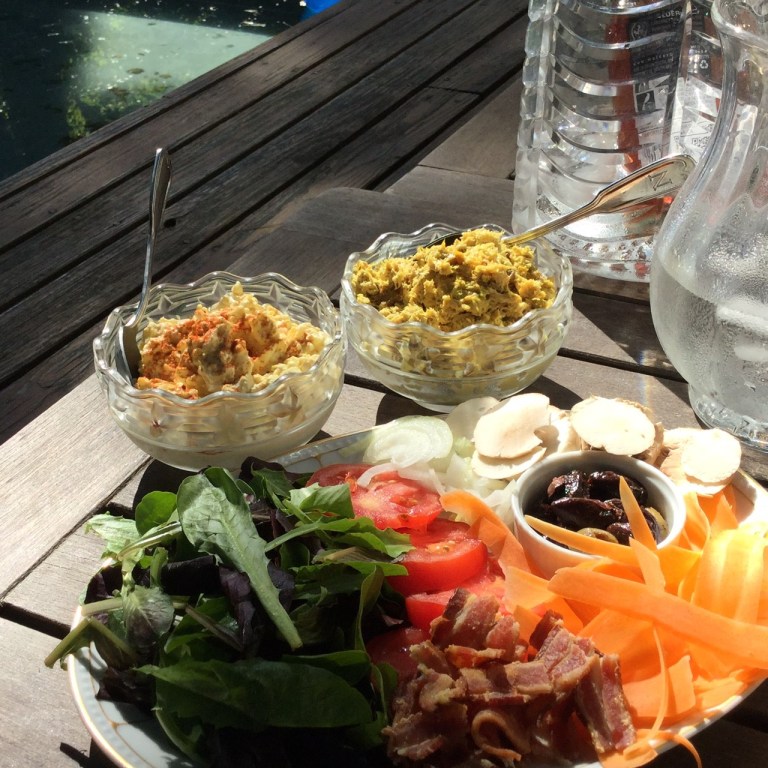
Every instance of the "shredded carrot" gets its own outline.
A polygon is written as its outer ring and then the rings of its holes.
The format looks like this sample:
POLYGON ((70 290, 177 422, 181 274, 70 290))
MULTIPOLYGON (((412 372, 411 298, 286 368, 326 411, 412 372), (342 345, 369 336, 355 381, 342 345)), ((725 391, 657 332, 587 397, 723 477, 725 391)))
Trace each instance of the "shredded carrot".
POLYGON ((693 684, 693 674, 689 657, 682 657, 678 661, 654 675, 646 678, 624 682, 623 687, 628 703, 637 723, 641 725, 653 723, 657 731, 661 730, 661 722, 656 725, 657 717, 661 714, 664 725, 670 725, 683 719, 697 708, 697 699, 693 684), (663 694, 666 689, 667 696, 665 701, 663 694))
POLYGON ((559 544, 584 553, 602 557, 607 557, 617 561, 632 565, 636 563, 636 559, 632 552, 624 545, 610 541, 599 539, 582 534, 548 522, 539 518, 527 515, 525 519, 534 530, 559 544))
POLYGON ((441 496, 440 501, 445 510, 455 515, 470 526, 470 534, 477 537, 485 543, 492 557, 498 560, 500 564, 525 570, 530 570, 523 548, 508 526, 503 523, 492 509, 475 495, 465 490, 458 489, 447 492, 441 496))
POLYGON ((735 500, 734 493, 730 486, 710 497, 698 497, 698 503, 709 521, 712 535, 716 535, 723 531, 736 529, 739 524, 735 512, 735 500))
POLYGON ((706 543, 710 536, 711 530, 709 520, 700 505, 697 496, 693 493, 685 493, 686 517, 686 521, 681 539, 692 549, 702 549, 706 543))
POLYGON ((744 666, 768 669, 768 627, 737 621, 689 603, 675 595, 653 592, 644 584, 620 579, 576 566, 560 570, 550 579, 550 587, 555 594, 567 599, 573 599, 598 604, 602 607, 620 611, 628 615, 653 621, 659 626, 666 627, 693 641, 705 638, 712 649, 726 654, 744 666))
POLYGON ((621 475, 619 483, 620 496, 623 508, 627 516, 634 539, 638 541, 650 549, 657 550, 657 544, 654 536, 644 515, 640 506, 630 488, 625 478, 621 475))
POLYGON ((652 590, 663 592, 666 587, 666 579, 661 566, 661 562, 657 555, 658 549, 650 549, 636 538, 630 538, 629 545, 635 555, 644 581, 652 590))

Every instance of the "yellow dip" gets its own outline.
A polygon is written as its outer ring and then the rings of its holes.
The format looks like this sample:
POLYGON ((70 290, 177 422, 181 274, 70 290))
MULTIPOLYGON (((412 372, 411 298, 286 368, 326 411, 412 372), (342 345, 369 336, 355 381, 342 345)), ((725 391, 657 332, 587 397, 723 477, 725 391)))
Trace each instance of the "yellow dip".
POLYGON ((231 291, 210 308, 199 305, 191 319, 164 318, 148 324, 143 332, 141 351, 141 374, 135 385, 140 389, 160 388, 185 398, 196 399, 218 391, 254 392, 263 389, 284 373, 306 371, 313 365, 329 339, 325 332, 309 323, 298 323, 276 308, 259 302, 254 296, 244 291, 240 283, 236 283, 231 291))
POLYGON ((477 322, 506 327, 531 310, 550 306, 557 292, 553 280, 543 275, 534 265, 534 250, 527 246, 509 246, 500 241, 501 233, 480 229, 463 233, 460 239, 449 245, 443 243, 419 248, 413 256, 388 258, 373 264, 362 261, 356 264, 350 281, 359 302, 370 304, 389 320, 398 323, 416 321, 447 331, 459 330, 477 322))

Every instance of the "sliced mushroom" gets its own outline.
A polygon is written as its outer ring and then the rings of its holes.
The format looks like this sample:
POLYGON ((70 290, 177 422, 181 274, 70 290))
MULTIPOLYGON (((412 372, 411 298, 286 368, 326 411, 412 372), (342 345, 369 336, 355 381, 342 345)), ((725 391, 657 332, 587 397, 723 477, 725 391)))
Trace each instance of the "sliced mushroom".
POLYGON ((637 456, 651 449, 657 438, 657 430, 646 409, 639 404, 624 400, 599 397, 591 397, 576 404, 571 411, 571 423, 574 429, 587 446, 597 449, 603 449, 610 453, 621 455, 637 456))
POLYGON ((458 405, 446 416, 446 421, 455 437, 459 438, 472 439, 475 428, 479 419, 485 414, 499 407, 501 402, 492 396, 473 398, 458 405))
POLYGON ((551 452, 565 452, 579 450, 581 446, 580 439, 572 425, 569 412, 550 405, 550 429, 544 428, 537 433, 551 452), (546 434, 545 438, 542 433, 546 434))
POLYGON ((737 439, 728 433, 717 429, 677 428, 664 431, 664 457, 659 466, 660 470, 678 484, 702 496, 711 496, 723 489, 731 480, 741 464, 741 447, 737 439))
POLYGON ((502 458, 511 459, 523 456, 542 445, 542 440, 536 434, 536 430, 549 424, 549 400, 545 395, 537 393, 527 393, 511 397, 494 410, 480 417, 475 428, 473 436, 476 450, 482 457, 494 459, 502 458))
POLYGON ((476 451, 473 455, 471 461, 472 468, 476 474, 487 479, 510 480, 519 477, 522 473, 542 459, 548 450, 543 446, 539 446, 527 453, 514 459, 485 457, 476 451))
POLYGON ((681 449, 681 466, 687 477, 695 481, 708 484, 718 483, 727 483, 738 470, 741 462, 741 446, 736 438, 720 429, 703 430, 684 444, 681 449))

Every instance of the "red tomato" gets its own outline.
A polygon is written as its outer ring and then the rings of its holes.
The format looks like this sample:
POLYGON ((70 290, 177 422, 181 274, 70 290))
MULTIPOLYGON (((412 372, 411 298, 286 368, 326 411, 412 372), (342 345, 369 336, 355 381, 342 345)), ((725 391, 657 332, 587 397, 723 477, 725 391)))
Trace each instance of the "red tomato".
POLYGON ((362 464, 333 464, 319 469, 311 476, 307 482, 307 486, 317 483, 322 486, 339 485, 346 482, 352 485, 363 472, 370 468, 370 465, 362 464))
POLYGON ((428 593, 424 592, 410 595, 405 598, 405 606, 408 619, 415 628, 428 632, 432 621, 442 615, 449 600, 455 590, 447 590, 442 592, 428 593))
POLYGON ((437 518, 424 532, 411 532, 411 543, 415 546, 398 561, 408 569, 407 575, 389 577, 389 584, 403 595, 425 592, 440 592, 461 586, 484 570, 488 559, 487 548, 483 542, 468 535, 468 525, 437 518))
POLYGON ((397 672, 401 680, 415 675, 417 668, 416 661, 412 659, 408 650, 410 646, 424 641, 429 638, 428 632, 416 627, 400 627, 385 632, 372 638, 366 645, 366 649, 374 664, 385 662, 390 664, 397 672))
POLYGON ((310 477, 308 484, 317 483, 323 486, 339 484, 345 481, 350 487, 354 515, 370 517, 378 529, 392 528, 397 530, 404 529, 411 531, 424 530, 442 511, 439 495, 424 487, 415 481, 402 478, 395 472, 386 472, 375 476, 366 488, 358 484, 357 480, 370 466, 363 464, 338 464, 325 467, 316 472, 310 477))
MULTIPOLYGON (((405 605, 407 616, 413 626, 429 632, 431 622, 443 613, 448 602, 454 593, 454 588, 444 591, 428 593, 424 592, 406 596, 405 605)), ((494 573, 494 569, 491 563, 478 575, 461 585, 470 591, 479 594, 493 594, 499 601, 503 600, 505 588, 504 578, 494 573)))

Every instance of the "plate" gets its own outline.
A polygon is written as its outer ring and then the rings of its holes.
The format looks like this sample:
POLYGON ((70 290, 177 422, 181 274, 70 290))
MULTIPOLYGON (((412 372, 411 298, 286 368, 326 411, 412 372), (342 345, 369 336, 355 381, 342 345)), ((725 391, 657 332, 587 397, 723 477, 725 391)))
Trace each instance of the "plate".
MULTIPOLYGON (((92 648, 79 650, 68 661, 69 681, 79 713, 92 738, 111 761, 121 768, 195 768, 195 764, 173 746, 156 720, 132 705, 98 700, 96 695, 105 664, 92 648)), ((359 432, 315 442, 277 460, 288 470, 300 473, 310 473, 323 466, 335 463, 348 463, 359 461, 371 430, 359 432)), ((744 472, 738 472, 733 484, 737 494, 737 511, 742 523, 748 519, 768 520, 768 492, 744 472)), ((681 722, 672 730, 690 738, 733 709, 763 681, 757 681, 741 695, 732 697, 722 705, 705 716, 681 722)), ((599 763, 581 763, 570 768, 600 768, 599 763)), ((668 741, 657 748, 660 754, 675 745, 668 741)), ((80 620, 79 609, 72 625, 80 620)), ((538 768, 555 768, 549 765, 538 768)))

